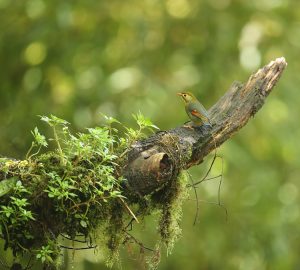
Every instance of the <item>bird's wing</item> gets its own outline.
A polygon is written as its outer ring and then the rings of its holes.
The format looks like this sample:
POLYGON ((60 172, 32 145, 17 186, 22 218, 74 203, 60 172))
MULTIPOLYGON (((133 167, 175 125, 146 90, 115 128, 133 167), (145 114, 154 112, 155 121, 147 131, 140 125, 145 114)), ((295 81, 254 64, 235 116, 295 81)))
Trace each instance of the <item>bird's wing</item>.
POLYGON ((195 109, 191 111, 191 114, 196 117, 200 119, 204 122, 209 122, 209 118, 205 115, 198 111, 198 110, 195 109))

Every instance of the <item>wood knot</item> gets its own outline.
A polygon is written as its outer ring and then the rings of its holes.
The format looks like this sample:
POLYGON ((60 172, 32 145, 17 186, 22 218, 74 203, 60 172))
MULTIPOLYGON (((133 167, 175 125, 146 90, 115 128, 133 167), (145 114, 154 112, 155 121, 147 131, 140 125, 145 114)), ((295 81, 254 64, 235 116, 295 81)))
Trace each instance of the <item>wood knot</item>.
POLYGON ((167 153, 159 151, 160 150, 154 147, 140 153, 138 157, 131 162, 130 162, 125 171, 125 176, 128 181, 129 186, 133 191, 143 195, 149 194, 158 189, 164 186, 164 182, 165 183, 172 177, 173 167, 173 163, 170 157, 167 153))

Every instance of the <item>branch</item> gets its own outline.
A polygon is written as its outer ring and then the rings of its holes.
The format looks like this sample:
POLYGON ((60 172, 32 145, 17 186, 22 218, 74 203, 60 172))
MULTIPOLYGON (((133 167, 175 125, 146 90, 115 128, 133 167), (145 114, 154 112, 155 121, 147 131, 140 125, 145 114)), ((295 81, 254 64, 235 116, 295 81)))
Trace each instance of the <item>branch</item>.
MULTIPOLYGON (((79 233, 92 242, 96 241, 95 231, 103 233, 103 239, 108 239, 104 244, 110 251, 113 258, 121 244, 133 239, 144 251, 147 247, 130 237, 128 225, 125 226, 129 219, 138 221, 157 210, 161 212, 159 232, 162 241, 169 251, 172 247, 179 231, 173 227, 178 225, 179 214, 187 186, 185 174, 178 175, 182 170, 201 163, 208 154, 223 143, 247 123, 250 118, 261 108, 286 66, 285 58, 279 58, 252 75, 245 84, 234 83, 227 92, 209 111, 212 127, 203 126, 192 129, 182 126, 166 131, 161 131, 146 139, 134 143, 130 148, 126 147, 113 151, 115 139, 110 133, 111 129, 106 127, 102 128, 89 129, 89 133, 75 136, 68 132, 67 122, 54 116, 43 118, 52 126, 61 124, 71 143, 66 145, 63 153, 59 145, 58 151, 50 152, 23 160, 0 158, 0 238, 4 239, 4 249, 11 248, 15 257, 26 253, 42 261, 45 269, 51 269, 62 248, 69 248, 59 244, 58 235, 66 235, 74 242, 79 233)), ((44 137, 36 131, 35 135, 43 143, 44 137)), ((55 135, 57 144, 60 140, 55 135)))
POLYGON ((159 132, 151 137, 145 140, 137 142, 133 145, 128 155, 128 164, 124 173, 128 181, 129 188, 141 195, 149 194, 156 190, 161 188, 176 178, 181 169, 186 169, 190 167, 201 163, 206 156, 217 147, 222 144, 233 135, 249 121, 263 105, 266 98, 275 86, 287 64, 283 57, 271 62, 251 76, 245 84, 234 82, 230 88, 225 94, 209 111, 212 124, 212 128, 205 126, 192 130, 182 126, 166 131, 159 132))

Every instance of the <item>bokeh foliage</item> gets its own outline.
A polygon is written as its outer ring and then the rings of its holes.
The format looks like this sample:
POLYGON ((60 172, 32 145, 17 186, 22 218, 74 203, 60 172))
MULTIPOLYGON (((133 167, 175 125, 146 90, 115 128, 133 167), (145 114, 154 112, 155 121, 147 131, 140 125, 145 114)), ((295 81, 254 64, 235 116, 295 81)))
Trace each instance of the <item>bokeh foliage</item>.
MULTIPOLYGON (((300 39, 300 2, 295 0, 258 0, 250 1, 228 0, 170 0, 88 1, 0 0, 0 56, 2 68, 0 74, 0 154, 23 159, 31 143, 31 130, 38 125, 38 115, 54 114, 73 123, 78 130, 97 125, 101 122, 100 112, 116 117, 125 123, 132 124, 131 114, 140 110, 163 130, 180 124, 187 119, 181 103, 174 93, 187 88, 197 94, 206 107, 212 105, 225 91, 234 80, 246 80, 249 74, 260 66, 279 56, 285 56, 289 65, 278 85, 254 120, 236 136, 218 150, 224 157, 224 170, 225 180, 222 190, 222 199, 229 212, 227 223, 222 209, 202 201, 199 223, 192 227, 195 204, 192 194, 184 209, 183 236, 170 256, 162 258, 160 269, 290 269, 299 267, 300 233, 298 227, 300 216, 299 206, 300 149, 298 141, 300 131, 298 118, 300 97, 298 92, 300 63, 299 59, 300 39)), ((199 188, 200 200, 216 201, 217 196, 217 182, 207 182, 199 188)), ((74 257, 77 269, 92 269, 96 260, 94 255, 84 251, 74 257)), ((143 229, 139 228, 136 233, 147 242, 152 243, 152 231, 150 219, 143 229)), ((124 268, 141 267, 137 261, 128 259, 128 253, 123 253, 124 268)), ((199 178, 207 165, 202 165, 191 170, 195 179, 199 178)), ((214 165, 213 173, 218 174, 221 166, 219 161, 214 165)), ((72 263, 72 257, 67 257, 66 262, 72 263)), ((41 129, 43 134, 50 131, 41 129)))

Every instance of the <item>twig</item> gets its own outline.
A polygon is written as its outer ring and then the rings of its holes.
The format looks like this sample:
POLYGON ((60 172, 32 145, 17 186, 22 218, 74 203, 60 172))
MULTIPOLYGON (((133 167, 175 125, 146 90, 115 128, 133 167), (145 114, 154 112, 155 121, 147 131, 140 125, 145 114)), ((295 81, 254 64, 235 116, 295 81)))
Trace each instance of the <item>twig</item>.
MULTIPOLYGON (((224 204, 217 202, 202 200, 197 200, 199 201, 197 202, 210 204, 223 208, 225 212, 226 217, 225 221, 226 220, 227 223, 228 219, 228 211, 224 204)), ((193 199, 190 199, 190 201, 193 201, 193 199)))
POLYGON ((139 222, 137 218, 133 212, 129 207, 125 201, 120 197, 119 198, 120 200, 125 207, 132 216, 136 221, 138 224, 139 222))
POLYGON ((143 249, 153 252, 155 252, 155 250, 147 247, 141 242, 138 240, 132 235, 127 231, 124 230, 125 233, 129 238, 130 239, 132 240, 137 244, 143 249))
POLYGON ((93 249, 97 248, 97 245, 88 247, 84 247, 78 248, 72 247, 61 245, 60 244, 60 248, 68 249, 73 250, 82 250, 93 249))
POLYGON ((135 219, 133 217, 126 226, 125 229, 127 232, 127 228, 130 227, 129 231, 133 230, 132 229, 132 224, 135 219))
POLYGON ((33 255, 31 255, 26 266, 24 270, 28 270, 28 269, 32 268, 32 265, 30 265, 33 257, 33 255))
POLYGON ((193 188, 195 196, 196 204, 196 210, 194 220, 193 225, 196 225, 197 219, 198 221, 199 208, 199 204, 197 190, 195 184, 194 186, 194 182, 193 179, 191 175, 187 170, 187 172, 189 176, 190 180, 192 183, 191 187, 193 188))
POLYGON ((223 180, 223 172, 224 168, 223 163, 224 161, 222 157, 221 158, 222 162, 221 171, 220 179, 218 189, 218 203, 220 207, 221 207, 225 210, 226 218, 226 223, 228 220, 228 213, 227 209, 221 202, 221 187, 223 180))
POLYGON ((61 233, 60 235, 66 239, 69 240, 80 243, 88 243, 86 242, 88 241, 84 240, 73 239, 61 233))

